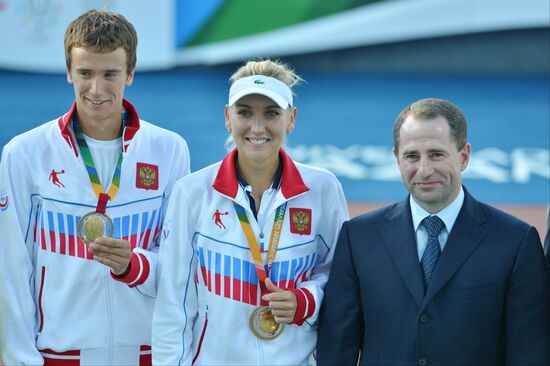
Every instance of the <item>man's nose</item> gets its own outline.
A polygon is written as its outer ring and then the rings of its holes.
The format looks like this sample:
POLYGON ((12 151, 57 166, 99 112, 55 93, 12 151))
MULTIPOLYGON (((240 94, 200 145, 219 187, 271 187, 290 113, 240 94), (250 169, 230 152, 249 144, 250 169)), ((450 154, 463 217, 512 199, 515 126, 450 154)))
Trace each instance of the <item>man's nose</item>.
POLYGON ((102 85, 102 81, 100 76, 93 76, 91 80, 90 91, 92 95, 99 95, 101 92, 102 85))
POLYGON ((430 176, 433 172, 433 165, 429 158, 425 157, 421 157, 419 163, 419 165, 417 173, 422 177, 426 177, 430 176))

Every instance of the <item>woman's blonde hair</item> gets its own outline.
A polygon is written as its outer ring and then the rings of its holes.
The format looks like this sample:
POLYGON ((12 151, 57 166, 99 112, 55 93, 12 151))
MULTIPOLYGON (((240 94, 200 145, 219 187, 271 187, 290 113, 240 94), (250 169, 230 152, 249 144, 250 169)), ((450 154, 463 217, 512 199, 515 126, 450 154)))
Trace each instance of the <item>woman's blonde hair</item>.
POLYGON ((298 76, 295 72, 289 65, 284 63, 279 60, 263 59, 257 60, 249 60, 232 75, 229 80, 232 84, 239 79, 255 75, 262 75, 275 78, 283 82, 292 90, 293 86, 294 86, 305 80, 298 76))

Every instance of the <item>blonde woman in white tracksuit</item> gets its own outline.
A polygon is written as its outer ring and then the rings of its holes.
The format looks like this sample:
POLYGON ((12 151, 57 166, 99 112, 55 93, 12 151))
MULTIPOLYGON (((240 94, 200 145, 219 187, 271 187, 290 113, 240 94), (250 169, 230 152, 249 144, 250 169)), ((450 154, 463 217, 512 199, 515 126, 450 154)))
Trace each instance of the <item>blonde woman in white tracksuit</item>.
POLYGON ((291 88, 300 79, 287 65, 269 60, 247 62, 232 77, 228 104, 225 108, 225 124, 236 146, 222 161, 199 171, 177 182, 174 188, 164 224, 159 261, 160 278, 153 320, 153 361, 154 365, 286 364, 290 365, 307 364, 311 359, 316 340, 316 323, 339 229, 348 216, 347 206, 340 183, 329 171, 293 162, 282 147, 286 135, 294 129, 296 117, 291 88))

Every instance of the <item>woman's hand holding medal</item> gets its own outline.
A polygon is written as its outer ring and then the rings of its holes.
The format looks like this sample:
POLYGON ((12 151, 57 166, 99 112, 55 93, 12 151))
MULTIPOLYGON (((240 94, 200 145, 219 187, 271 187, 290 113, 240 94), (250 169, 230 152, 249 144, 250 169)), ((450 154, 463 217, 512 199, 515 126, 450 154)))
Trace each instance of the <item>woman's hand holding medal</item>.
POLYGON ((125 240, 103 237, 99 237, 89 244, 89 252, 93 254, 96 261, 110 267, 113 274, 119 276, 123 275, 128 269, 132 254, 130 243, 125 240))
POLYGON ((297 308, 297 299, 293 292, 279 288, 273 284, 273 283, 268 276, 265 281, 266 288, 272 293, 267 294, 262 297, 263 300, 269 302, 268 306, 278 324, 289 324, 293 321, 297 308))

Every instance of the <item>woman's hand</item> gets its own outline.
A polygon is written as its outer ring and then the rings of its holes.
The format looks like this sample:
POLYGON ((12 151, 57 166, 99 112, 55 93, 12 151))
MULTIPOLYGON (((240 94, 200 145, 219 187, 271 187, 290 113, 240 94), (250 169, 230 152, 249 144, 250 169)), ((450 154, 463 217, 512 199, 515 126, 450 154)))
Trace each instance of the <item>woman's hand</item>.
POLYGON ((297 307, 297 299, 293 292, 282 289, 274 285, 272 281, 267 277, 265 283, 267 288, 271 293, 265 295, 261 298, 269 303, 268 307, 270 308, 276 322, 280 324, 288 324, 293 321, 297 307))

